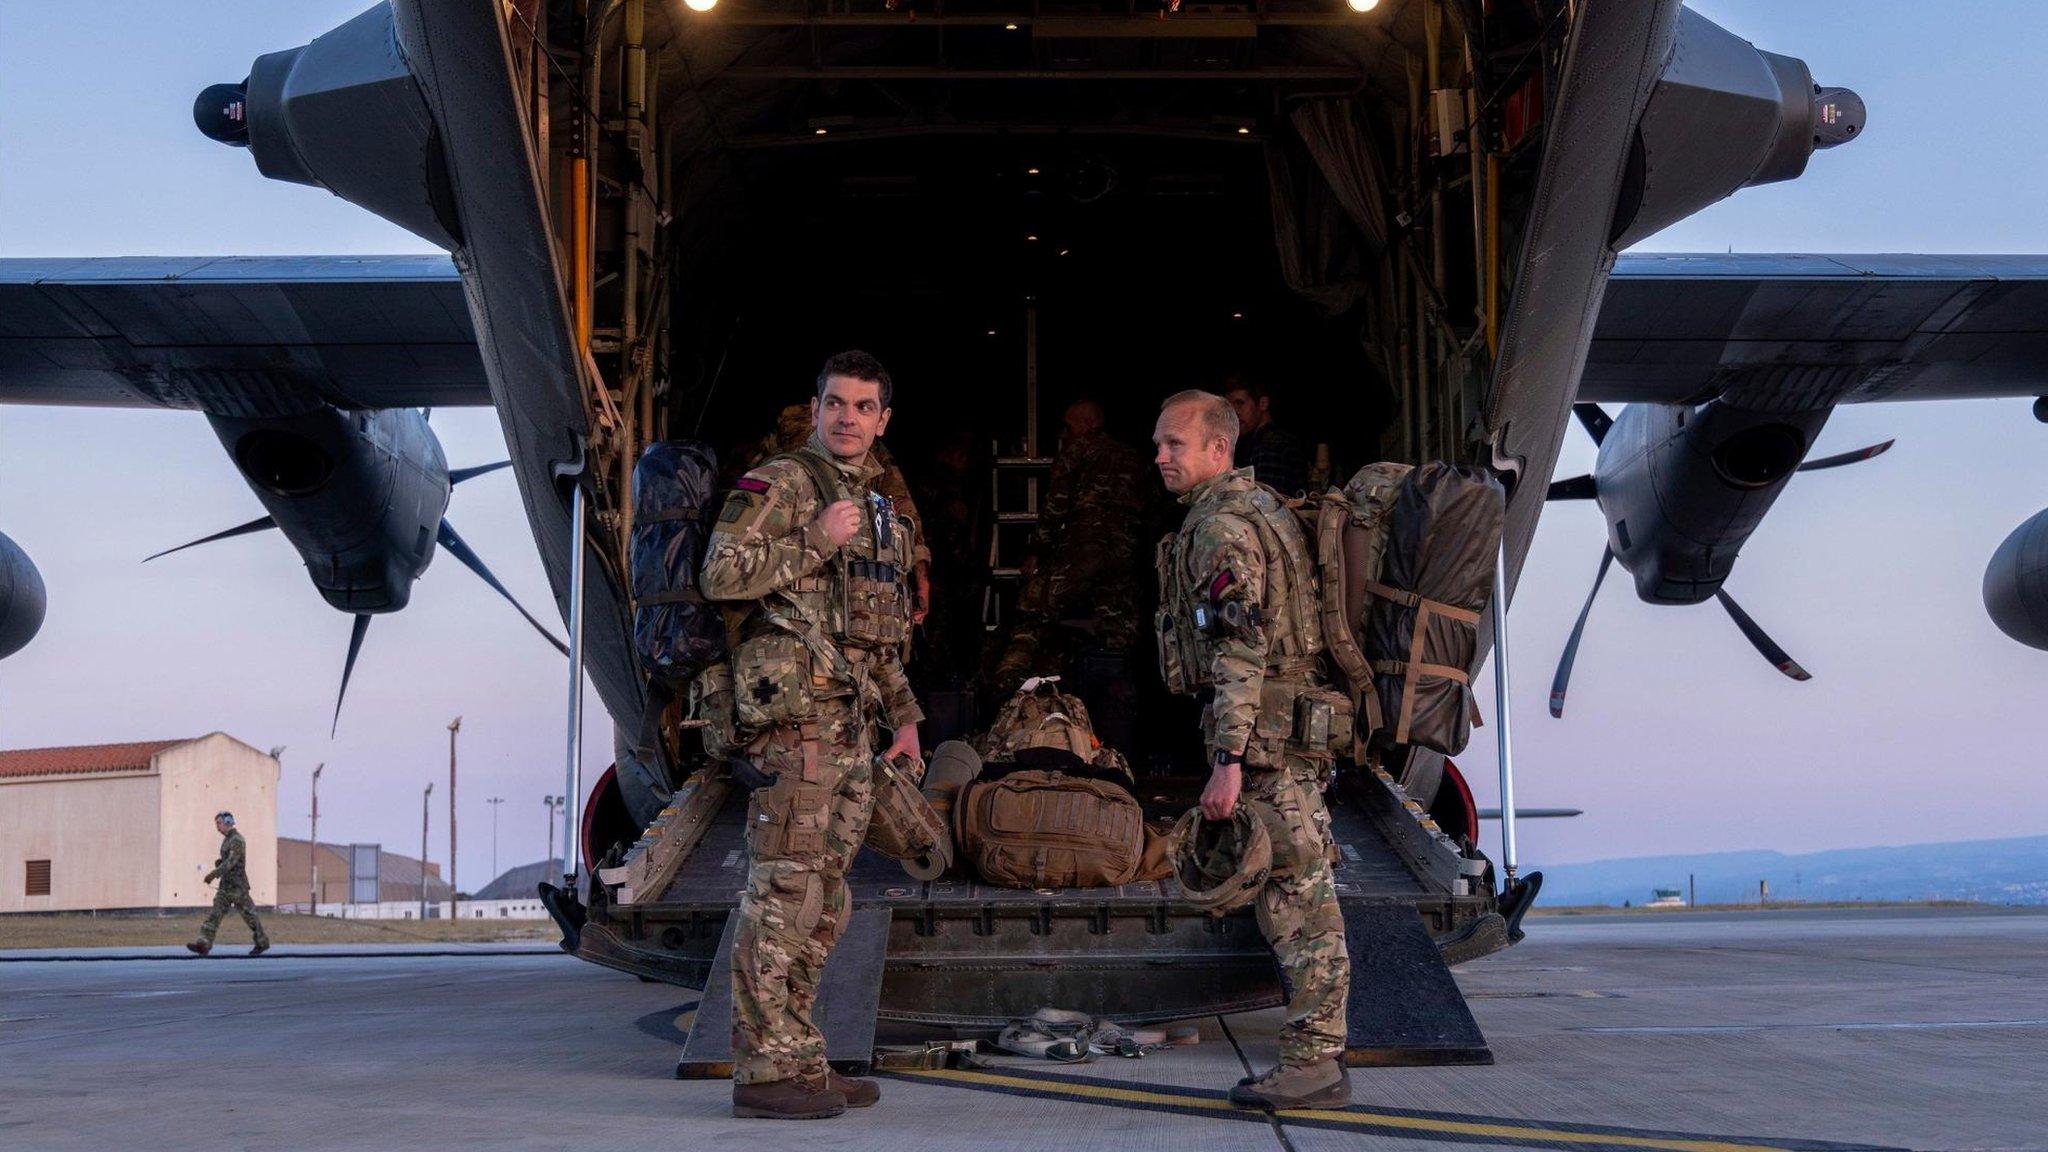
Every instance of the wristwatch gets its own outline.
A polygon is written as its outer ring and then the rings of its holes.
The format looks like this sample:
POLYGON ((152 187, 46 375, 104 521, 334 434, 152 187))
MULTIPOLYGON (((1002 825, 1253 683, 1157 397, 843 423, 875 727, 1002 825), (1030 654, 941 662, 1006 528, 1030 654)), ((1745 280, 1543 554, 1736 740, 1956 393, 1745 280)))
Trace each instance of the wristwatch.
POLYGON ((1212 754, 1212 767, 1219 768, 1238 763, 1241 759, 1241 754, 1219 749, 1212 754))

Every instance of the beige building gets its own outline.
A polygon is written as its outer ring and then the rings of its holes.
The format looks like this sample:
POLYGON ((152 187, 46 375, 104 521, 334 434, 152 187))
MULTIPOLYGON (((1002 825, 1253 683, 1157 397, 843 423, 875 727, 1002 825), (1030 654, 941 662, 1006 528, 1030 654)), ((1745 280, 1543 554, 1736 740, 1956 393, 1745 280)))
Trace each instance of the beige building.
MULTIPOLYGON (((304 911, 313 895, 311 873, 316 862, 319 880, 318 903, 322 906, 347 904, 351 899, 350 884, 349 845, 321 842, 316 858, 303 838, 280 837, 277 841, 278 904, 294 905, 304 911)), ((421 863, 415 858, 379 850, 377 870, 379 886, 376 902, 418 901, 421 895, 421 863)), ((448 901, 452 893, 436 863, 426 864, 426 900, 431 903, 448 901)))
POLYGON ((195 739, 0 751, 0 912, 196 907, 212 903, 213 887, 202 880, 218 855, 220 840, 212 821, 218 810, 232 811, 248 846, 247 866, 254 902, 267 906, 277 900, 277 760, 218 731, 195 739))

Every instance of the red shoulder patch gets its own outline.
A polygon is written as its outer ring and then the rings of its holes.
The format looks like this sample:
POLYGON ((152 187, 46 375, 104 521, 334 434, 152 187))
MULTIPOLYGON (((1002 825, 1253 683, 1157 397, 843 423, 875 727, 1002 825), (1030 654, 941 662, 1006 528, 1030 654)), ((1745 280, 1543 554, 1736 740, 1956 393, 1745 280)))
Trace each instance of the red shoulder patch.
POLYGON ((768 481, 750 476, 743 476, 736 481, 735 487, 741 490, 758 494, 767 494, 771 489, 771 485, 768 481))
POLYGON ((1209 596, 1212 601, 1218 600, 1229 587, 1236 583, 1236 578, 1232 570, 1226 569, 1216 576, 1210 585, 1209 596))

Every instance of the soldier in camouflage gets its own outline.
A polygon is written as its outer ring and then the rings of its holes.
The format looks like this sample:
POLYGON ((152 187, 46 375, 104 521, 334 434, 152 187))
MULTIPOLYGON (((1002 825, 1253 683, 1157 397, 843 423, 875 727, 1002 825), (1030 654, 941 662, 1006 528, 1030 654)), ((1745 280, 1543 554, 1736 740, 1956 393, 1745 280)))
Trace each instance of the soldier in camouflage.
POLYGON ((1010 692, 1028 676, 1062 672, 1056 629, 1064 624, 1088 631, 1093 650, 1125 655, 1137 640, 1137 528, 1148 488, 1142 454, 1107 434, 1102 406, 1086 398, 1067 407, 1061 444, 1054 458, 1046 494, 1023 566, 1025 579, 1017 605, 1020 621, 999 663, 995 679, 998 692, 1010 692))
POLYGON ((830 358, 818 375, 811 440, 797 452, 772 458, 741 477, 720 513, 710 539, 700 585, 706 598, 750 603, 732 656, 735 717, 763 783, 753 794, 748 813, 749 876, 733 950, 734 1115, 807 1120, 874 1103, 880 1088, 830 1071, 812 1011, 822 971, 852 912, 845 876, 866 835, 874 804, 872 731, 879 722, 894 732, 883 756, 922 764, 917 725, 924 718, 905 677, 902 656, 910 626, 913 530, 875 485, 881 474, 870 453, 890 417, 893 385, 883 366, 865 353, 845 352, 830 358))
POLYGON ((210 954, 220 924, 230 909, 237 909, 250 930, 254 942, 250 955, 261 955, 270 948, 269 938, 254 911, 246 868, 246 841, 236 828, 232 813, 224 811, 216 814, 215 827, 223 838, 218 858, 212 870, 204 876, 203 883, 219 882, 211 912, 202 924, 198 938, 185 946, 191 951, 202 956, 210 954))
POLYGON ((1290 992, 1278 1067, 1231 1090, 1231 1100, 1241 1105, 1270 1108, 1340 1106, 1351 1099, 1343 1064, 1349 961, 1330 861, 1330 818, 1321 793, 1347 724, 1304 724, 1302 719, 1342 698, 1319 684, 1315 661, 1322 647, 1315 597, 1313 555, 1298 522, 1272 491, 1254 482, 1249 469, 1231 469, 1238 422, 1227 401, 1208 392, 1190 391, 1168 399, 1153 433, 1162 480, 1189 509, 1181 529, 1161 545, 1159 636, 1162 673, 1170 690, 1204 696, 1203 733, 1213 769, 1199 803, 1206 818, 1226 820, 1243 797, 1270 808, 1275 866, 1257 904, 1257 921, 1280 961, 1290 992))
MULTIPOLYGON (((871 448, 870 459, 879 471, 872 488, 891 500, 898 515, 908 521, 916 536, 913 564, 913 588, 916 597, 912 623, 923 624, 932 604, 928 534, 904 472, 886 445, 878 439, 871 448)), ((772 457, 796 452, 808 444, 813 435, 811 406, 807 403, 786 405, 778 414, 776 429, 750 444, 739 454, 743 469, 750 469, 772 457)))

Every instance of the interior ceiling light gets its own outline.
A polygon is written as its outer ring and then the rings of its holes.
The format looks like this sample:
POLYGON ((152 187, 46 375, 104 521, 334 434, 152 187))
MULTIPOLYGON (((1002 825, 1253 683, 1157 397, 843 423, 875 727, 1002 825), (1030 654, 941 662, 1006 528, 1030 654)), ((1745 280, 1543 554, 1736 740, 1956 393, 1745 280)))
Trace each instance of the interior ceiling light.
POLYGON ((1352 11, 1360 13, 1368 12, 1377 7, 1379 0, 1346 0, 1352 11))
POLYGON ((1015 31, 1019 30, 1019 25, 1014 22, 1009 22, 1004 25, 1004 30, 1009 31, 1015 31))
MULTIPOLYGON (((695 12, 710 12, 716 5, 719 0, 685 0, 686 6, 695 12)), ((1353 0, 1354 6, 1357 0, 1353 0)))
POLYGON ((997 330, 992 328, 987 330, 986 335, 990 337, 993 337, 997 335, 997 330))
POLYGON ((1059 251, 1059 255, 1063 257, 1070 255, 1070 249, 1064 249, 1064 248, 1059 251))
POLYGON ((1035 234, 1027 234, 1025 238, 1028 242, 1035 242, 1040 238, 1035 234))
POLYGON ((1040 168, 1033 166, 1026 169, 1027 175, 1034 176, 1040 175, 1041 171, 1040 168))
POLYGON ((1239 125, 1236 130, 1237 134, 1242 135, 1249 135, 1251 130, 1248 126, 1239 125))
POLYGON ((1244 313, 1240 311, 1232 313, 1232 319, 1236 320, 1240 320, 1244 319, 1244 313))

